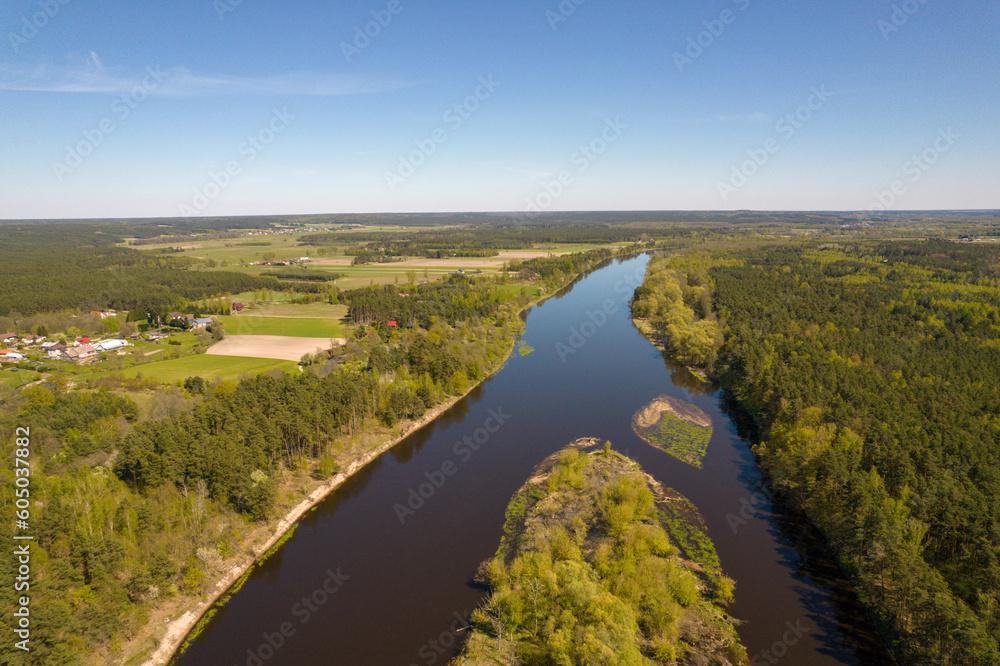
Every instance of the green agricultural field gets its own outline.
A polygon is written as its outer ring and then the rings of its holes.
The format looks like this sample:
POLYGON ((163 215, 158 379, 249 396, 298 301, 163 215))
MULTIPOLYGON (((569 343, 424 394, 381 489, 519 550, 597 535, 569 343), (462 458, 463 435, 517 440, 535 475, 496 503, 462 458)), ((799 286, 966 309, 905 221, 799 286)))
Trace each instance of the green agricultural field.
MULTIPOLYGON (((351 246, 348 242, 339 243, 336 236, 332 236, 330 244, 323 247, 299 245, 300 237, 316 232, 307 231, 301 234, 273 235, 220 239, 194 239, 163 244, 140 245, 138 249, 155 254, 162 250, 173 248, 183 250, 170 255, 190 258, 198 262, 196 269, 214 271, 232 271, 258 276, 277 269, 273 266, 247 265, 264 260, 287 260, 310 256, 311 262, 304 264, 310 272, 340 274, 344 276, 332 283, 342 289, 351 289, 376 284, 404 284, 410 282, 410 275, 415 273, 417 283, 440 279, 461 269, 470 272, 496 273, 504 262, 535 257, 586 251, 606 245, 542 243, 531 250, 501 251, 497 257, 477 257, 434 259, 419 257, 406 257, 398 263, 351 266, 352 257, 343 254, 351 246)), ((422 227, 418 228, 385 226, 364 228, 366 232, 397 232, 409 234, 419 231, 441 231, 449 227, 422 227)), ((253 294, 238 294, 235 299, 253 299, 253 294)))
POLYGON ((277 360, 236 357, 201 355, 187 357, 137 366, 121 372, 123 376, 133 378, 140 374, 145 379, 152 379, 171 384, 193 376, 200 376, 208 380, 234 380, 245 374, 252 375, 263 373, 276 369, 292 372, 298 371, 295 362, 277 360))
POLYGON ((348 309, 346 305, 332 305, 325 303, 299 304, 278 303, 262 305, 243 312, 239 317, 247 316, 299 318, 328 318, 341 320, 347 315, 348 309))
POLYGON ((315 318, 262 316, 256 315, 252 312, 233 316, 221 316, 217 317, 224 324, 227 335, 263 335, 320 338, 339 338, 344 337, 344 327, 340 319, 330 318, 315 318))
POLYGON ((335 281, 336 286, 342 289, 350 289, 369 286, 371 284, 379 285, 390 284, 405 284, 409 282, 408 271, 416 271, 418 283, 437 280, 455 272, 454 268, 433 268, 433 262, 440 260, 426 259, 426 266, 416 267, 395 266, 391 264, 374 264, 370 265, 337 267, 335 271, 346 276, 335 281))
POLYGON ((298 242, 299 234, 252 236, 225 239, 178 241, 173 243, 141 245, 135 247, 140 250, 154 252, 173 247, 184 251, 170 255, 187 257, 207 262, 214 261, 217 265, 210 268, 222 268, 219 264, 226 261, 230 270, 239 268, 241 260, 248 263, 262 260, 265 254, 274 254, 273 260, 295 259, 305 256, 312 256, 310 252, 316 249, 299 246, 298 242))

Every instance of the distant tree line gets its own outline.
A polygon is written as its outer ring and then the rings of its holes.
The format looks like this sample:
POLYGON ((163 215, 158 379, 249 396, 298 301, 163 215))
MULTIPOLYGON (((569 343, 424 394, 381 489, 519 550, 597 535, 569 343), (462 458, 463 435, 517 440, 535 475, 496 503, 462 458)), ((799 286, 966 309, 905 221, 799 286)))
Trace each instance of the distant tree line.
POLYGON ((192 261, 178 257, 149 255, 114 244, 120 239, 86 225, 5 226, 4 262, 0 262, 0 316, 25 316, 68 309, 96 310, 113 309, 135 312, 135 318, 144 318, 148 310, 171 308, 178 298, 199 299, 222 293, 239 293, 263 288, 282 289, 275 277, 257 277, 238 273, 189 270, 192 261))

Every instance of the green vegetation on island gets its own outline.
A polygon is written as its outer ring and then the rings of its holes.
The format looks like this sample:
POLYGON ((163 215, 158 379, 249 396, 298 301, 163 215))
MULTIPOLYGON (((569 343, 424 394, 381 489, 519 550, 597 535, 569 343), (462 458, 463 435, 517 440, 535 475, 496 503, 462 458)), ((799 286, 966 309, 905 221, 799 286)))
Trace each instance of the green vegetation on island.
POLYGON ((597 665, 698 663, 743 664, 748 659, 724 606, 733 599, 734 582, 722 574, 715 551, 692 504, 653 480, 635 462, 590 439, 582 439, 543 461, 509 503, 502 541, 495 557, 483 566, 492 592, 473 616, 474 627, 461 656, 452 663, 459 665, 528 663, 597 665))
POLYGON ((712 423, 710 417, 697 407, 670 396, 662 395, 637 412, 632 418, 632 427, 635 433, 646 442, 695 467, 701 468, 712 434, 712 423))

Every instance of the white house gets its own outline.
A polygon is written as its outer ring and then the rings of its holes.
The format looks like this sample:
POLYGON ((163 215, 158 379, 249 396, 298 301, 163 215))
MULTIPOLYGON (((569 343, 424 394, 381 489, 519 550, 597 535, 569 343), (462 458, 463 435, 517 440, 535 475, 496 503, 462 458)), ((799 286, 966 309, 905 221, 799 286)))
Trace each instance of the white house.
POLYGON ((125 340, 117 339, 111 339, 109 340, 103 340, 95 343, 95 347, 98 352, 105 352, 119 350, 127 346, 127 342, 125 340))

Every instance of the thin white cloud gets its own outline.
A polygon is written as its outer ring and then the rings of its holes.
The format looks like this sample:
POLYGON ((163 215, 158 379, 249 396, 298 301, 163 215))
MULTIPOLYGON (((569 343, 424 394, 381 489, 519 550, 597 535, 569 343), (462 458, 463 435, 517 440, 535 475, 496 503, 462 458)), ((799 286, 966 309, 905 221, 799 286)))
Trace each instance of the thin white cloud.
POLYGON ((125 94, 151 80, 152 72, 161 83, 148 90, 149 94, 176 97, 197 97, 231 95, 332 96, 364 95, 413 87, 417 82, 400 80, 376 80, 347 75, 301 72, 264 76, 236 76, 196 73, 184 68, 163 68, 152 66, 133 74, 122 74, 119 68, 104 68, 95 52, 90 52, 90 66, 69 68, 38 65, 23 67, 0 65, 0 90, 30 92, 93 94, 125 94))

